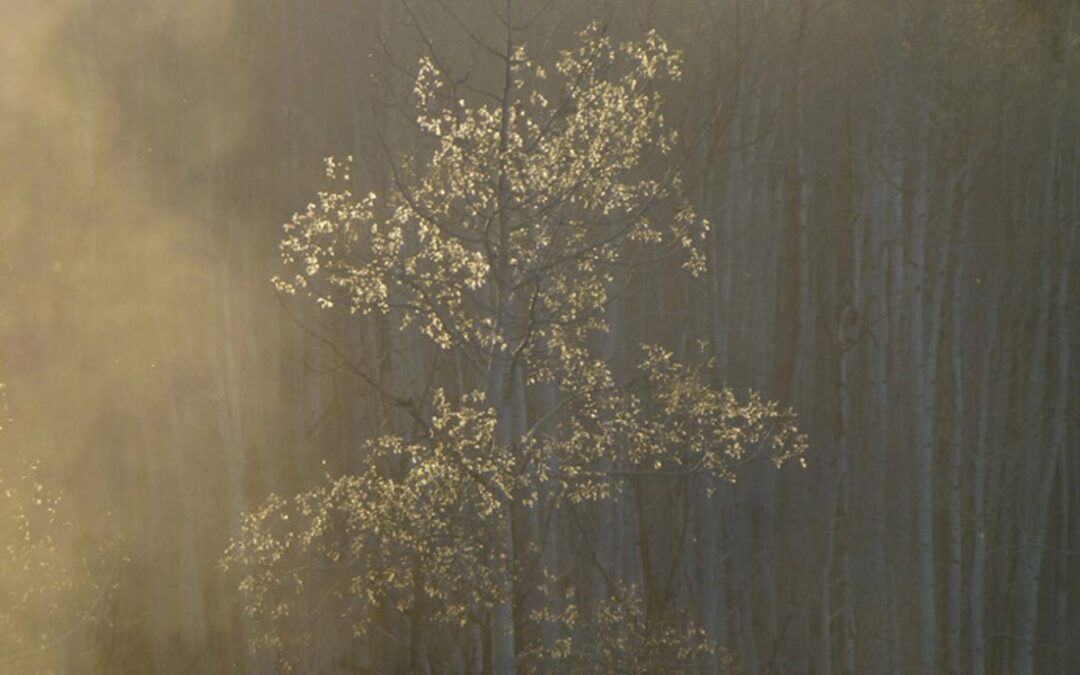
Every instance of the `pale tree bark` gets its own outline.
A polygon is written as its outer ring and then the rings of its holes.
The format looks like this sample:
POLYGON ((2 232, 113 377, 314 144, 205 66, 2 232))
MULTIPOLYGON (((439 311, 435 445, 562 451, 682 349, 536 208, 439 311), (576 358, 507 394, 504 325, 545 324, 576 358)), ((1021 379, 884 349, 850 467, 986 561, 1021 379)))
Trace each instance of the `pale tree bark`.
POLYGON ((989 420, 991 413, 993 385, 996 381, 995 364, 999 356, 998 316, 999 312, 1000 288, 998 277, 994 274, 994 278, 984 280, 991 293, 981 303, 986 309, 986 324, 981 332, 984 336, 981 347, 978 388, 976 432, 974 443, 972 465, 972 491, 971 504, 973 541, 971 560, 969 597, 970 629, 969 634, 971 669, 972 675, 981 675, 986 672, 986 609, 985 605, 987 588, 987 471, 989 432, 989 420))
MULTIPOLYGON (((1050 496, 1057 463, 1057 453, 1051 439, 1045 437, 1039 425, 1032 425, 1027 435, 1028 452, 1033 458, 1024 462, 1023 476, 1022 517, 1018 524, 1017 575, 1014 600, 1017 643, 1013 655, 1013 672, 1023 675, 1034 673, 1040 585, 1050 496), (1045 456, 1038 457, 1040 448, 1046 448, 1045 456)), ((1032 371, 1029 376, 1027 403, 1028 416, 1038 419, 1044 409, 1044 369, 1049 348, 1050 335, 1048 325, 1052 298, 1049 242, 1045 242, 1043 250, 1032 360, 1032 371)))
POLYGON ((916 174, 910 226, 911 230, 908 254, 916 273, 908 288, 912 305, 909 338, 911 346, 911 367, 913 371, 913 438, 915 461, 915 511, 916 567, 918 594, 918 628, 920 655, 920 669, 924 672, 935 672, 938 664, 937 587, 934 530, 934 465, 938 346, 940 334, 942 282, 944 272, 944 248, 940 248, 935 260, 930 259, 933 253, 928 236, 931 224, 931 188, 933 177, 930 155, 930 112, 926 101, 920 113, 917 141, 918 162, 914 168, 916 174))
POLYGON ((811 205, 814 198, 810 172, 810 129, 808 120, 811 103, 807 89, 808 79, 807 71, 811 64, 805 52, 806 33, 810 30, 809 22, 811 11, 810 0, 804 0, 800 4, 800 15, 797 29, 793 79, 792 102, 795 131, 796 204, 795 213, 796 247, 797 319, 795 341, 796 362, 795 369, 795 391, 804 384, 802 369, 812 347, 811 297, 812 289, 810 247, 811 205))
MULTIPOLYGON (((1070 70, 1061 69, 1054 79, 1047 172, 1042 183, 1042 212, 1049 229, 1044 234, 1031 374, 1027 400, 1030 419, 1044 419, 1041 412, 1050 404, 1049 430, 1042 432, 1036 424, 1028 438, 1028 451, 1041 459, 1025 463, 1025 506, 1018 555, 1018 602, 1016 607, 1018 643, 1014 655, 1013 670, 1023 675, 1035 672, 1038 667, 1040 603, 1051 515, 1050 502, 1056 476, 1065 453, 1067 430, 1066 411, 1070 385, 1070 351, 1076 347, 1069 343, 1070 315, 1068 303, 1071 266, 1080 215, 1069 210, 1070 197, 1075 198, 1075 186, 1065 183, 1075 164, 1075 137, 1064 123, 1065 110, 1073 100, 1070 70), (1053 380, 1054 396, 1044 398, 1050 387, 1053 380), (1055 296, 1053 276, 1057 282, 1055 296), (1050 331, 1053 317, 1055 330, 1050 331)), ((1063 48, 1065 62, 1072 62, 1075 40, 1067 40, 1063 48)), ((1064 22, 1067 29, 1071 29, 1077 9, 1070 3, 1064 22)))
POLYGON ((947 580, 948 604, 946 643, 946 665, 949 673, 959 673, 961 647, 963 583, 962 578, 963 552, 961 476, 963 452, 966 441, 964 430, 965 422, 965 387, 963 349, 960 342, 964 333, 961 325, 962 303, 960 290, 961 266, 958 262, 953 269, 953 287, 951 351, 953 373, 952 404, 953 425, 946 480, 947 484, 946 506, 948 522, 948 563, 947 580))
MULTIPOLYGON (((1056 341, 1057 350, 1056 387, 1051 427, 1050 452, 1063 465, 1058 470, 1060 477, 1058 499, 1062 505, 1059 529, 1068 538, 1069 515, 1069 497, 1066 459, 1068 450, 1069 403, 1073 380, 1070 376, 1071 358, 1076 343, 1073 335, 1075 310, 1071 310, 1070 302, 1074 296, 1070 293, 1071 274, 1077 255, 1077 243, 1080 239, 1080 213, 1074 210, 1066 216, 1065 203, 1063 198, 1059 203, 1063 226, 1067 222, 1064 218, 1072 219, 1068 232, 1063 238, 1056 300, 1057 320, 1056 341)), ((1064 584, 1059 580, 1057 616, 1060 632, 1066 624, 1065 609, 1068 602, 1064 584)), ((1067 663, 1066 658, 1058 658, 1059 668, 1063 673, 1067 663)), ((1059 563, 1063 569, 1065 556, 1058 551, 1059 563)), ((1068 644, 1061 633, 1059 644, 1062 648, 1068 644)), ((1073 183, 1071 190, 1075 192, 1077 188, 1073 183)), ((1044 488, 1049 493, 1051 489, 1049 485, 1044 488)))
MULTIPOLYGON (((1054 481, 1065 446, 1066 408, 1069 384, 1069 353, 1066 297, 1069 289, 1070 259, 1061 252, 1070 251, 1077 226, 1074 221, 1069 229, 1059 233, 1051 231, 1044 233, 1031 372, 1028 379, 1027 405, 1030 419, 1040 419, 1047 403, 1044 396, 1052 378, 1056 392, 1052 401, 1049 434, 1044 433, 1034 424, 1028 437, 1029 451, 1041 461, 1025 461, 1025 509, 1021 525, 1018 567, 1016 618, 1018 640, 1013 663, 1014 671, 1023 675, 1035 672, 1038 643, 1039 604, 1054 481), (1051 311, 1056 315, 1056 335, 1050 336, 1051 311), (1058 258, 1056 300, 1054 290, 1054 263, 1058 258), (1051 350, 1056 337, 1057 353, 1051 350)), ((1061 192, 1065 171, 1063 165, 1064 147, 1060 146, 1060 115, 1055 115, 1057 122, 1052 130, 1043 209, 1059 227, 1066 227, 1066 200, 1061 192)), ((1063 92, 1058 92, 1059 101, 1063 101, 1063 92)))
POLYGON ((969 322, 963 285, 966 279, 964 262, 966 258, 962 251, 967 229, 963 221, 965 216, 960 205, 959 222, 953 225, 960 232, 954 245, 950 312, 952 317, 950 336, 950 351, 952 374, 952 436, 946 476, 946 505, 948 524, 947 602, 946 663, 949 673, 959 674, 962 652, 964 596, 963 565, 963 500, 961 479, 963 468, 963 461, 968 442, 965 430, 968 418, 966 408, 966 390, 969 377, 965 350, 969 344, 966 327, 969 322))
MULTIPOLYGON (((1066 419, 1069 399, 1077 394, 1074 378, 1070 377, 1070 346, 1075 343, 1075 328, 1078 317, 1074 303, 1069 304, 1072 267, 1080 253, 1080 185, 1080 155, 1073 153, 1069 177, 1070 195, 1066 217, 1071 220, 1071 230, 1062 252, 1062 262, 1058 292, 1058 378, 1057 405, 1054 423, 1055 440, 1067 444, 1070 432, 1076 437, 1077 423, 1066 419)), ((1075 492, 1080 471, 1071 472, 1070 463, 1080 468, 1076 453, 1068 453, 1068 447, 1061 447, 1063 465, 1060 471, 1060 516, 1059 531, 1064 538, 1064 546, 1071 547, 1079 538, 1072 532, 1076 522, 1075 492)), ((1075 565, 1071 567, 1067 556, 1058 554, 1058 580, 1056 617, 1058 645, 1063 646, 1069 643, 1070 612, 1075 610, 1075 601, 1071 602, 1069 584, 1066 580, 1075 572, 1075 565)), ((1068 658, 1060 658, 1058 662, 1059 675, 1065 675, 1070 665, 1068 658)), ((1080 14, 1073 5, 1070 10, 1069 27, 1080 14)))
POLYGON ((840 382, 839 395, 841 465, 844 482, 840 505, 842 509, 844 530, 841 542, 841 588, 842 645, 845 673, 855 673, 857 668, 858 609, 855 597, 856 536, 858 519, 855 510, 855 478, 854 457, 857 430, 855 397, 864 378, 852 375, 863 363, 856 358, 866 354, 871 344, 865 311, 866 304, 864 274, 866 239, 865 224, 859 213, 859 197, 855 191, 857 167, 850 107, 845 111, 846 169, 844 180, 847 192, 847 205, 843 216, 847 222, 843 233, 848 240, 849 255, 846 264, 850 272, 849 309, 846 323, 841 313, 841 332, 837 335, 840 345, 839 368, 840 382))
MULTIPOLYGON (((864 208, 858 213, 854 226, 862 234, 865 270, 863 288, 857 303, 861 316, 856 327, 858 339, 867 343, 868 416, 870 432, 858 439, 867 446, 859 450, 866 455, 862 489, 868 502, 864 515, 866 537, 864 552, 869 570, 864 570, 875 592, 872 598, 862 599, 863 613, 860 645, 867 660, 884 672, 894 672, 897 664, 893 650, 896 641, 892 636, 894 598, 890 591, 893 559, 888 553, 888 534, 892 531, 887 498, 890 441, 893 436, 892 430, 893 388, 890 381, 890 355, 894 348, 890 336, 893 330, 892 306, 890 292, 891 256, 895 247, 889 236, 897 209, 895 191, 883 174, 888 169, 880 165, 879 157, 886 156, 887 143, 877 142, 871 130, 861 132, 863 147, 856 188, 864 201, 864 208)), ((890 100, 886 97, 882 104, 881 127, 893 128, 893 110, 890 100)))
MULTIPOLYGON (((849 207, 849 226, 844 232, 849 251, 846 259, 841 257, 840 269, 848 269, 846 277, 841 279, 841 302, 847 303, 839 310, 831 340, 835 354, 835 445, 829 497, 825 563, 823 573, 822 607, 823 637, 819 667, 822 672, 833 672, 832 660, 833 640, 825 644, 824 637, 831 637, 834 623, 839 628, 840 666, 835 672, 854 673, 856 669, 856 611, 853 595, 853 547, 855 528, 852 507, 852 455, 855 430, 852 373, 862 349, 865 326, 858 310, 864 301, 863 276, 864 226, 857 217, 853 202, 849 207), (832 610, 834 587, 838 592, 838 608, 832 610), (838 562, 839 578, 834 578, 833 566, 838 562)), ((849 155, 848 182, 854 181, 853 155, 849 136, 849 155)))

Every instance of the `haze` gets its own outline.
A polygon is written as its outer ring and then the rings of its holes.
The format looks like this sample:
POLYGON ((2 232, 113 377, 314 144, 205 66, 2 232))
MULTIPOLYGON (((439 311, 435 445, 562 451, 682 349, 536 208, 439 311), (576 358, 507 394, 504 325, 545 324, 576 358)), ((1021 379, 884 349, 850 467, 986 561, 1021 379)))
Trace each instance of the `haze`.
POLYGON ((0 446, 0 673, 419 672, 1068 673, 1080 671, 1080 302, 1080 9, 1068 0, 621 0, 5 0, 0 7, 0 375, 5 406, 0 446), (326 250, 286 243, 285 222, 329 236, 301 215, 329 189, 325 158, 351 159, 344 187, 371 209, 326 250), (663 122, 611 89, 564 95, 560 54, 586 43, 590 25, 611 42, 613 65, 596 70, 603 83, 633 72, 663 122), (465 127, 480 111, 548 121, 513 137, 465 127), (682 59, 633 71, 654 30, 682 59), (475 477, 496 498, 439 490, 439 482, 475 477), (493 159, 469 175, 437 152, 493 159), (423 62, 441 79, 417 108, 423 62), (614 135, 647 139, 617 163, 614 135), (398 224, 405 244, 363 247, 398 224), (385 509, 355 517, 374 493, 386 495, 385 509), (440 441, 446 409, 466 419, 440 441), (266 542, 289 547, 279 558, 251 553, 266 542), (445 214, 413 198, 446 194, 445 214), (567 159, 600 147, 585 169, 567 159), (531 61, 505 67, 521 44, 531 61), (558 185, 560 170, 582 176, 558 185))

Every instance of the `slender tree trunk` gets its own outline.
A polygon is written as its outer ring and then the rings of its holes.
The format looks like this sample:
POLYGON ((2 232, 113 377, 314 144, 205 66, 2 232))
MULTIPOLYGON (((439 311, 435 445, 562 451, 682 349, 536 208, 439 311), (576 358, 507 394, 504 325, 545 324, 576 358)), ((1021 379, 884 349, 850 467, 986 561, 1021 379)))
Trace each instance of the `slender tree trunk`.
POLYGON ((912 307, 910 338, 912 350, 914 424, 916 513, 916 561, 918 584, 918 630, 920 646, 920 669, 927 673, 936 671, 938 663, 937 587, 934 530, 934 492, 935 478, 934 465, 937 370, 937 348, 940 335, 941 299, 944 271, 945 249, 941 246, 936 261, 931 261, 929 240, 932 174, 929 155, 930 131, 929 110, 924 106, 919 124, 917 173, 911 218, 910 259, 918 272, 910 288, 912 307))
MULTIPOLYGON (((861 189, 865 195, 865 207, 854 227, 862 228, 867 269, 864 298, 858 303, 862 316, 862 338, 870 351, 868 362, 870 432, 862 438, 866 446, 861 452, 867 453, 864 489, 868 502, 866 521, 869 539, 865 546, 870 567, 869 578, 875 597, 864 599, 866 609, 863 613, 862 647, 867 661, 881 668, 881 672, 891 672, 896 668, 891 646, 896 642, 889 629, 892 598, 888 591, 892 557, 887 554, 887 537, 890 531, 887 506, 889 451, 892 434, 890 412, 893 408, 889 378, 890 335, 891 329, 889 283, 891 246, 890 234, 892 187, 877 174, 869 156, 878 151, 867 132, 864 142, 867 159, 861 162, 861 189)), ((892 109, 886 100, 882 126, 891 127, 892 109)))
POLYGON ((841 539, 841 585, 842 639, 845 673, 856 673, 857 626, 854 581, 856 518, 853 507, 855 482, 853 463, 855 436, 855 423, 852 374, 856 356, 865 353, 869 343, 866 322, 864 295, 863 264, 865 241, 865 229, 857 214, 857 199, 855 195, 855 160, 853 134, 849 109, 846 116, 847 173, 845 179, 847 194, 846 233, 849 243, 849 258, 846 265, 850 269, 849 300, 856 315, 853 340, 840 339, 839 375, 840 448, 843 483, 840 497, 843 531, 841 539))
POLYGON ((986 326, 983 331, 984 342, 979 374, 978 414, 972 466, 972 505, 973 537, 969 595, 971 663, 971 675, 983 675, 986 671, 986 622, 985 611, 987 564, 987 503, 986 498, 988 441, 992 386, 995 381, 993 365, 998 357, 998 312, 1000 289, 997 278, 988 281, 991 292, 984 303, 987 310, 986 326))
POLYGON ((965 391, 967 379, 964 355, 964 328, 966 315, 962 293, 962 265, 958 260, 953 268, 951 349, 953 384, 953 432, 947 474, 948 557, 948 594, 947 667, 950 674, 959 675, 960 669, 963 603, 963 582, 962 578, 963 558, 962 505, 961 482, 962 460, 967 441, 964 429, 966 421, 965 406, 965 391))
MULTIPOLYGON (((1073 213, 1071 230, 1062 249, 1062 258, 1059 272, 1057 306, 1057 379, 1051 431, 1051 452, 1062 465, 1059 470, 1061 478, 1058 498, 1062 504, 1059 528, 1068 544, 1070 505, 1067 464, 1067 449, 1070 386, 1073 381, 1070 377, 1070 359, 1075 343, 1071 329, 1076 325, 1071 321, 1070 304, 1070 284, 1071 268, 1077 258, 1075 253, 1080 227, 1080 213, 1073 213)), ((1068 583, 1065 579, 1067 575, 1066 558, 1059 553, 1058 558, 1062 578, 1058 580, 1058 605, 1059 647, 1065 647, 1067 643, 1063 629, 1067 625, 1068 583)), ((1063 673, 1068 658, 1058 656, 1059 668, 1063 673)), ((1077 189, 1074 183, 1072 190, 1077 189)))
POLYGON ((821 573, 821 596, 819 614, 820 629, 818 671, 822 673, 833 673, 832 658, 832 605, 831 601, 833 557, 835 546, 835 529, 836 525, 834 500, 835 486, 830 491, 830 497, 827 501, 828 505, 828 513, 826 517, 825 558, 821 573))
MULTIPOLYGON (((518 586, 516 576, 520 553, 515 547, 518 537, 515 529, 519 521, 516 496, 512 494, 505 508, 505 561, 509 578, 504 580, 506 597, 496 610, 492 628, 496 633, 494 637, 495 667, 500 674, 515 675, 517 666, 517 651, 521 640, 516 634, 518 586)), ((496 330, 509 338, 513 313, 512 283, 509 266, 511 193, 507 165, 498 167, 499 173, 497 192, 497 250, 501 255, 494 261, 496 322, 496 330)), ((514 448, 518 439, 514 422, 517 406, 513 396, 517 390, 512 381, 514 375, 508 346, 491 345, 494 352, 489 374, 488 386, 497 419, 496 442, 504 448, 514 448)), ((501 122, 499 144, 502 163, 509 154, 510 108, 513 96, 512 81, 513 28, 511 22, 511 0, 506 0, 504 7, 506 24, 505 33, 503 75, 503 88, 501 94, 501 122)))
MULTIPOLYGON (((1018 643, 1014 663, 1014 672, 1025 675, 1035 672, 1041 586, 1054 480, 1065 445, 1065 419, 1069 381, 1069 358, 1071 346, 1068 342, 1067 301, 1071 260, 1062 255, 1057 272, 1057 299, 1053 298, 1052 267, 1055 257, 1051 247, 1056 243, 1061 251, 1069 251, 1077 226, 1074 222, 1069 231, 1056 238, 1053 232, 1047 232, 1041 259, 1040 288, 1031 374, 1029 378, 1028 407, 1032 419, 1038 419, 1045 405, 1043 394, 1049 386, 1046 370, 1048 356, 1054 355, 1057 369, 1053 374, 1056 392, 1051 407, 1052 413, 1048 437, 1035 428, 1029 438, 1029 451, 1036 453, 1044 442, 1042 462, 1028 461, 1025 494, 1028 500, 1020 537, 1017 618, 1018 643), (1056 313, 1057 353, 1051 352, 1050 311, 1056 313)), ((1064 226, 1064 199, 1054 187, 1061 184, 1061 168, 1056 128, 1051 145, 1051 160, 1045 208, 1055 216, 1054 220, 1064 226)))
MULTIPOLYGON (((1051 438, 1046 438, 1037 425, 1028 436, 1028 450, 1034 459, 1025 462, 1024 501, 1023 516, 1020 521, 1019 544, 1017 552, 1017 575, 1015 590, 1015 619, 1018 638, 1014 655, 1012 672, 1022 675, 1034 674, 1040 584, 1045 546, 1049 502, 1057 460, 1056 446, 1051 438), (1036 456, 1042 461, 1033 461, 1036 456)), ((1035 334, 1033 368, 1029 381, 1029 415, 1036 419, 1040 416, 1044 403, 1042 395, 1046 386, 1044 369, 1050 340, 1048 327, 1051 298, 1049 261, 1045 258, 1049 253, 1048 245, 1044 252, 1041 288, 1035 334)))
MULTIPOLYGON (((825 589, 823 593, 823 619, 830 622, 822 629, 831 631, 831 619, 835 615, 839 620, 842 672, 850 674, 855 673, 855 617, 851 594, 852 579, 850 542, 851 528, 850 499, 850 467, 852 411, 850 373, 850 365, 853 355, 852 348, 842 348, 838 363, 837 385, 839 396, 836 472, 833 485, 827 541, 830 548, 826 555, 825 589), (834 552, 832 548, 836 550, 840 565, 840 576, 838 585, 840 602, 835 612, 831 611, 831 569, 834 559, 834 552)), ((823 657, 822 668, 827 664, 823 657)), ((821 672, 835 672, 830 669, 821 672)))
MULTIPOLYGON (((1054 431, 1067 446, 1061 448, 1062 466, 1060 473, 1060 521, 1058 529, 1067 549, 1074 548, 1076 542, 1080 542, 1080 532, 1074 533, 1076 515, 1080 510, 1074 496, 1076 480, 1080 475, 1073 467, 1080 468, 1079 453, 1069 451, 1067 444, 1070 433, 1076 439, 1077 421, 1065 419, 1068 408, 1067 401, 1076 394, 1076 378, 1070 376, 1070 346, 1076 342, 1075 329, 1079 318, 1075 305, 1068 302, 1072 267, 1080 253, 1080 161, 1080 157, 1074 153, 1070 168, 1069 186, 1070 200, 1062 222, 1073 222, 1067 242, 1062 248, 1062 266, 1058 292, 1058 395, 1054 431)), ((1057 610, 1056 622, 1059 646, 1064 647, 1070 641, 1070 612, 1076 608, 1075 591, 1068 580, 1076 577, 1076 566, 1070 565, 1070 557, 1058 555, 1057 610)), ((1071 664, 1068 658, 1058 658, 1058 675, 1065 675, 1071 664)), ((1075 6, 1070 9, 1068 26, 1072 27, 1075 17, 1080 15, 1075 6)))

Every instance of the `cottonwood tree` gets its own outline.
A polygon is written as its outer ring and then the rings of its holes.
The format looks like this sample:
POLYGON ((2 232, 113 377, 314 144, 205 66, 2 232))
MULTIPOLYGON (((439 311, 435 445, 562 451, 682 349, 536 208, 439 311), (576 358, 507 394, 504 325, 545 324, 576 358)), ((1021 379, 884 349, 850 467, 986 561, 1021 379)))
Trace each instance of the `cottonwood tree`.
POLYGON ((507 28, 505 45, 487 48, 502 64, 498 90, 464 97, 435 58, 421 58, 415 86, 417 124, 430 141, 429 152, 400 161, 389 195, 353 195, 348 161, 327 160, 327 175, 340 182, 287 223, 281 248, 287 271, 274 280, 280 291, 308 295, 322 307, 389 316, 404 330, 424 335, 462 366, 455 379, 420 401, 391 397, 417 421, 419 434, 387 434, 365 443, 360 468, 288 499, 274 495, 249 516, 223 563, 240 572, 245 609, 257 624, 252 644, 275 651, 284 667, 325 668, 306 618, 330 599, 359 635, 392 612, 407 629, 408 667, 428 670, 438 649, 457 669, 508 672, 562 663, 608 672, 648 648, 671 672, 695 666, 716 647, 693 626, 660 626, 660 617, 642 616, 633 581, 615 580, 607 592, 621 603, 580 612, 574 604, 544 604, 541 577, 559 579, 568 599, 574 584, 545 552, 556 515, 567 505, 619 499, 628 480, 644 476, 703 476, 730 480, 736 462, 762 450, 780 464, 806 449, 791 412, 753 392, 744 400, 708 384, 702 366, 686 365, 665 349, 648 345, 631 384, 597 353, 596 337, 609 329, 605 312, 629 277, 651 258, 678 256, 691 275, 705 269, 700 246, 708 227, 685 198, 680 174, 670 157, 678 135, 664 120, 658 83, 680 78, 680 55, 653 31, 639 42, 617 43, 592 23, 551 67, 538 64, 507 28))

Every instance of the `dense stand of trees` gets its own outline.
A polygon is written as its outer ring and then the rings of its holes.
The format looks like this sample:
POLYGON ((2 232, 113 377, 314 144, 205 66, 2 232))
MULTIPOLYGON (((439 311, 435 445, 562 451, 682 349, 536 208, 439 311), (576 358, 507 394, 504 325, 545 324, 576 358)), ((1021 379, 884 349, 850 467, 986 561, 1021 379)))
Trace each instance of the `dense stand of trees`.
MULTIPOLYGON (((693 375, 709 391, 754 389, 794 407, 808 440, 807 469, 738 462, 735 483, 697 475, 628 477, 618 499, 570 501, 547 522, 518 513, 527 532, 550 528, 535 557, 557 575, 531 579, 565 606, 516 597, 501 618, 551 648, 570 634, 594 651, 502 646, 560 668, 649 663, 666 645, 702 649, 704 668, 761 672, 1075 672, 1080 666, 1080 595, 1080 428, 1078 424, 1080 287, 1080 9, 1066 0, 858 1, 522 2, 509 5, 516 39, 545 68, 593 20, 618 44, 656 31, 682 53, 682 81, 657 83, 667 125, 680 133, 665 159, 683 175, 679 194, 712 226, 700 245, 706 268, 697 278, 680 269, 686 257, 641 256, 633 274, 619 266, 602 313, 607 330, 581 339, 627 388, 647 399, 646 376, 634 375, 643 342, 662 344, 681 363, 714 362, 693 375), (573 627, 566 624, 569 605, 582 616, 609 617, 573 627)), ((7 74, 1 89, 0 370, 10 409, 2 436, 3 507, 24 515, 42 507, 25 494, 41 484, 58 506, 34 522, 30 543, 5 525, 3 546, 50 570, 36 587, 26 572, 1 564, 3 605, 0 663, 61 672, 266 671, 278 654, 248 651, 251 639, 288 641, 297 669, 390 670, 484 667, 484 622, 441 632, 434 613, 422 635, 394 605, 372 610, 363 636, 331 601, 337 570, 308 570, 291 625, 276 635, 245 609, 237 569, 219 566, 228 545, 270 497, 313 493, 370 465, 373 437, 415 440, 434 415, 429 394, 439 387, 456 396, 478 387, 468 362, 377 312, 363 319, 275 293, 282 222, 315 198, 326 156, 354 156, 350 177, 361 195, 401 192, 403 152, 423 166, 432 149, 416 124, 414 76, 426 55, 474 107, 501 73, 488 48, 505 44, 504 5, 471 0, 61 1, 46 7, 16 2, 0 11, 7 74)), ((561 392, 541 386, 528 395, 529 416, 559 402, 561 392)), ((664 229, 676 211, 658 209, 649 220, 664 229)), ((495 616, 507 586, 496 580, 495 616)))

